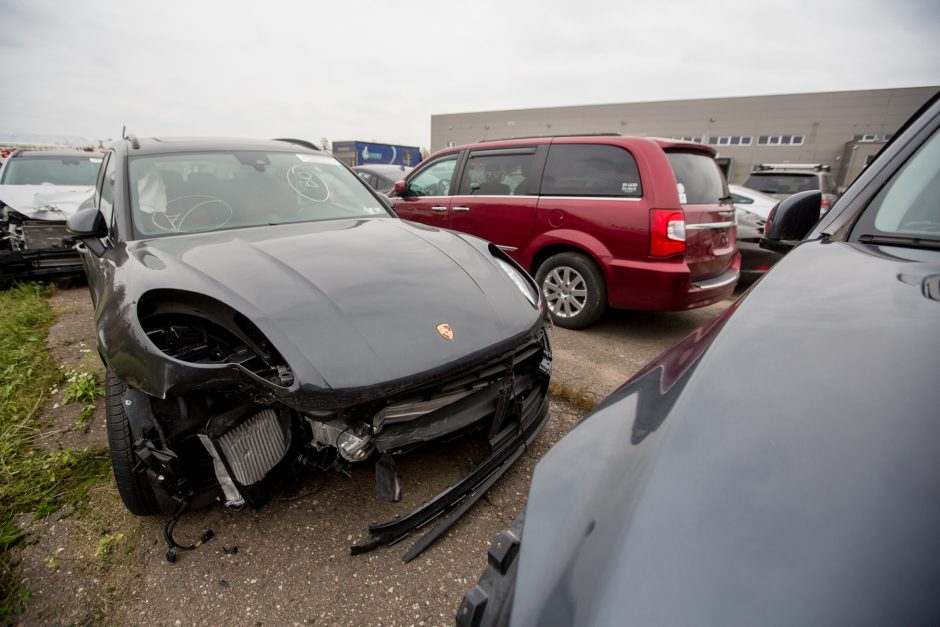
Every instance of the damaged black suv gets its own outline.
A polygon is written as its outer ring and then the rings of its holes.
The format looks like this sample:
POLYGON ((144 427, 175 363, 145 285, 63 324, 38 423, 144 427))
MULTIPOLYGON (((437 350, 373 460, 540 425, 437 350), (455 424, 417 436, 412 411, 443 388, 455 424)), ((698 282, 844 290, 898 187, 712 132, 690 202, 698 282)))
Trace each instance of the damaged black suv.
POLYGON ((408 516, 370 528, 370 540, 355 552, 396 540, 436 516, 479 497, 540 430, 547 418, 547 388, 551 365, 546 308, 532 279, 497 248, 474 237, 400 221, 382 198, 331 155, 287 140, 140 140, 129 136, 108 151, 91 208, 78 211, 67 224, 80 246, 95 310, 98 348, 108 371, 108 436, 116 481, 125 506, 135 514, 177 513, 216 501, 258 507, 270 496, 275 480, 299 464, 323 468, 376 459, 377 484, 391 501, 400 493, 393 456, 440 437, 471 430, 487 430, 493 451, 469 477, 408 516))

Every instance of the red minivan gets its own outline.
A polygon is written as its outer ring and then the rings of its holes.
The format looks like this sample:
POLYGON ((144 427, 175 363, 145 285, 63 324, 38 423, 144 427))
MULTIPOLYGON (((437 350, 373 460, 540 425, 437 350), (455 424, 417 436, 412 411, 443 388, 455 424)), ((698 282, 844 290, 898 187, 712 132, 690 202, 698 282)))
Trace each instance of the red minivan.
POLYGON ((661 139, 607 135, 592 135, 502 140, 448 148, 432 155, 403 181, 396 184, 394 206, 400 218, 475 235, 494 243, 536 277, 555 323, 565 328, 584 328, 599 319, 608 305, 617 308, 672 311, 705 306, 730 296, 738 279, 740 266, 733 206, 713 149, 705 145, 661 139))

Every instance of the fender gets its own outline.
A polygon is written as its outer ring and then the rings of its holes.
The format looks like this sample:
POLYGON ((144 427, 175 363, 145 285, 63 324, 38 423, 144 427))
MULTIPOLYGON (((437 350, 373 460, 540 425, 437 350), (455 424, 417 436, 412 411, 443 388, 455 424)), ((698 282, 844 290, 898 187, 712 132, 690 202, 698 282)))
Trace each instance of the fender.
POLYGON ((533 261, 542 250, 549 246, 562 245, 577 248, 589 256, 596 262, 603 273, 606 281, 611 281, 608 269, 609 263, 613 256, 607 247, 597 238, 582 231, 571 229, 556 229, 539 234, 533 238, 518 255, 519 262, 534 275, 537 269, 532 266, 533 261))

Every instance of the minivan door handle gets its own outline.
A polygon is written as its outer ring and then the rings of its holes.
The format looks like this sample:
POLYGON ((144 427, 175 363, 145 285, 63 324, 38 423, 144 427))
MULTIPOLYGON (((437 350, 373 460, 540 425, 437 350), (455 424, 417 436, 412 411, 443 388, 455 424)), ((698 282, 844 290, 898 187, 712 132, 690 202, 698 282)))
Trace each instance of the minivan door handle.
POLYGON ((460 206, 456 206, 452 208, 453 213, 454 212, 469 212, 471 208, 467 207, 460 206))
POLYGON ((434 212, 443 213, 441 212, 446 212, 447 209, 446 206, 432 206, 431 209, 434 212))

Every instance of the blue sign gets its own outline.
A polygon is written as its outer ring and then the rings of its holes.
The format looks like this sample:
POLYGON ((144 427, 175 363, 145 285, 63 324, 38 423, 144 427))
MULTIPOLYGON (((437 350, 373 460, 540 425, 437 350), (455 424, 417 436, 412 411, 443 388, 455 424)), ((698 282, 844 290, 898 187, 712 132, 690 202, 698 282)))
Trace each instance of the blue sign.
POLYGON ((333 148, 335 152, 347 151, 354 147, 357 165, 376 164, 389 164, 413 167, 421 161, 420 149, 416 147, 382 144, 359 142, 334 142, 333 148))

